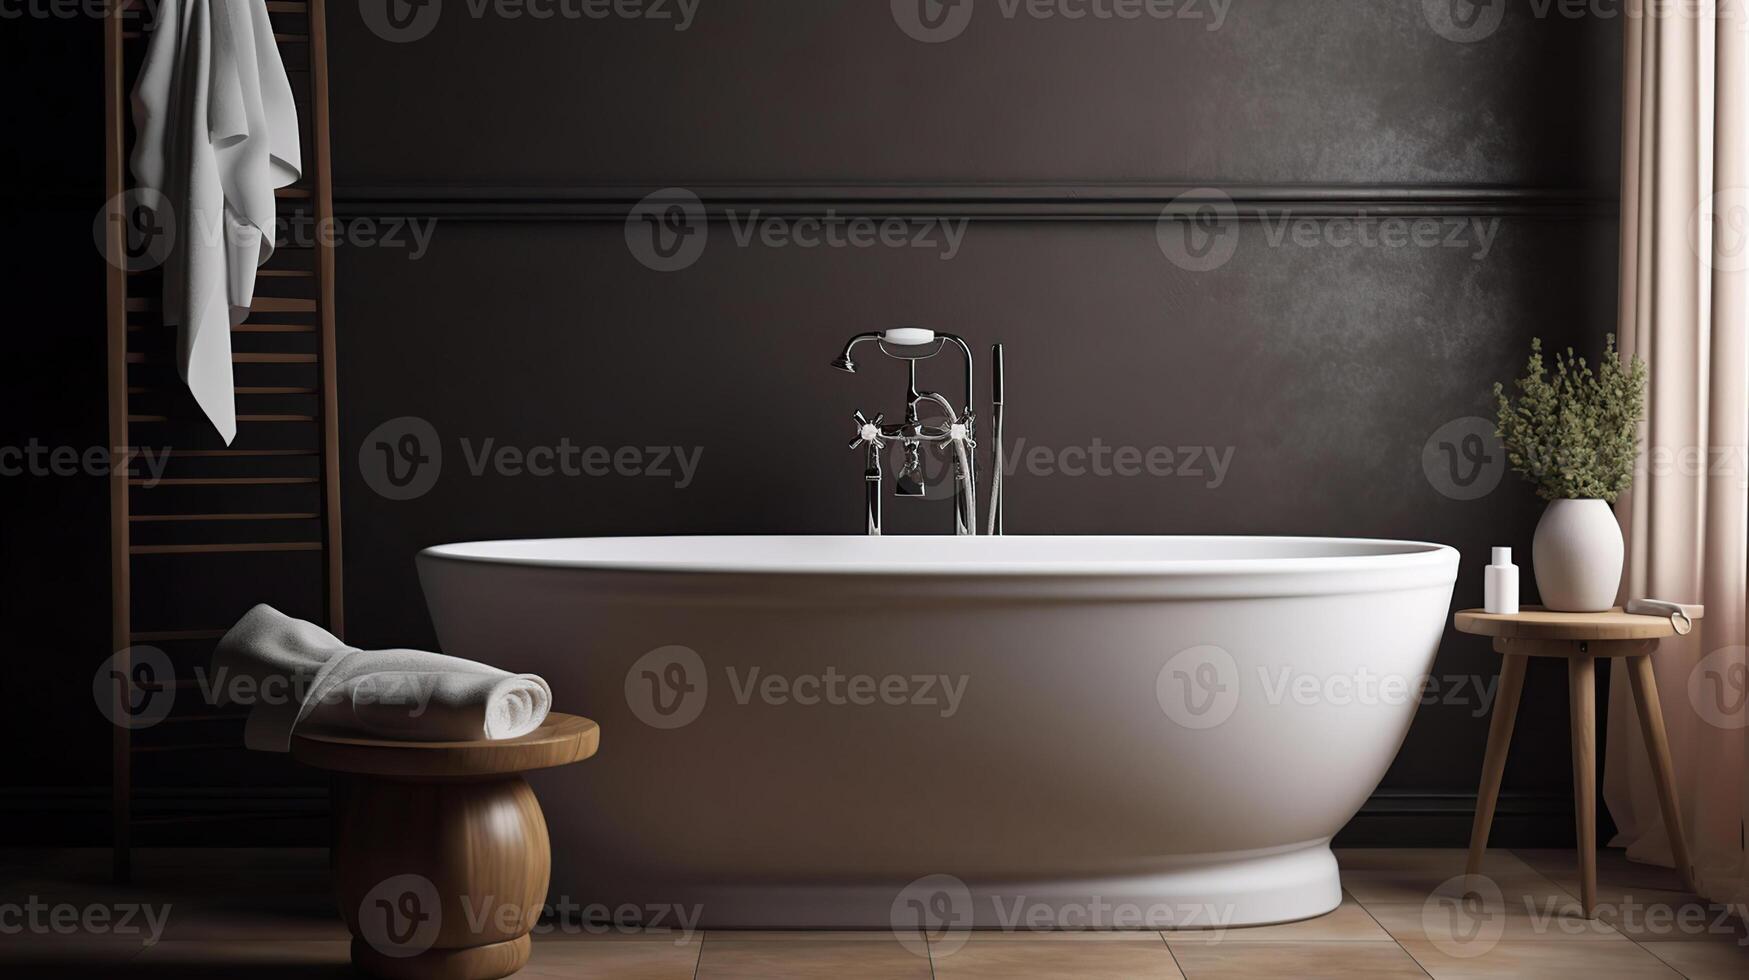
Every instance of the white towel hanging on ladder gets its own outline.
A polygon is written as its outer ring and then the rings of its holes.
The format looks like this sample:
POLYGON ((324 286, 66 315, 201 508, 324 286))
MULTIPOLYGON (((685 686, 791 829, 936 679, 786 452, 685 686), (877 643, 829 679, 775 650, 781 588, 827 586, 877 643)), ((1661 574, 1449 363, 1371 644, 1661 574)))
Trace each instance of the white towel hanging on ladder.
POLYGON ((178 369, 193 396, 228 445, 236 434, 235 392, 232 372, 231 329, 245 319, 253 302, 256 271, 273 254, 277 191, 301 177, 301 156, 295 104, 264 0, 163 0, 132 99, 137 140, 130 164, 139 188, 157 193, 142 195, 141 204, 155 211, 156 226, 172 231, 172 241, 163 269, 163 315, 166 324, 178 328, 178 369))

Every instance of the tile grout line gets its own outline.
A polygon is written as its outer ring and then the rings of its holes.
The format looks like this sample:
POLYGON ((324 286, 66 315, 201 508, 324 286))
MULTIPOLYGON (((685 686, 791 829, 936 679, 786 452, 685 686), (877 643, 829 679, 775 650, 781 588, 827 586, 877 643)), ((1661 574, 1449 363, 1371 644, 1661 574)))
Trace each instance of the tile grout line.
POLYGON ((1417 960, 1410 948, 1403 945, 1403 941, 1390 934, 1390 929, 1385 928, 1385 924, 1379 921, 1372 909, 1367 907, 1365 902, 1355 898, 1354 903, 1360 907, 1362 912, 1373 922, 1373 926, 1378 926, 1378 931, 1389 938, 1390 942, 1403 952, 1403 956, 1410 957, 1410 963, 1415 964, 1415 970, 1420 970, 1427 980, 1432 980, 1432 971, 1427 969, 1427 964, 1417 960))
POLYGON ((1166 948, 1180 977, 1184 980, 1189 980, 1189 975, 1182 962, 1177 959, 1177 955, 1168 939, 1164 930, 1156 932, 1162 943, 1166 948))

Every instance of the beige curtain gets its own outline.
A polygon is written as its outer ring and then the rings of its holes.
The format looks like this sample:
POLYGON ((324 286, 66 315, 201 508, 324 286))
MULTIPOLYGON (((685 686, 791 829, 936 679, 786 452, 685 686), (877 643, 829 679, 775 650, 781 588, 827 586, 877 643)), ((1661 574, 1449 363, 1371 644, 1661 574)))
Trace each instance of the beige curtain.
MULTIPOLYGON (((1749 692, 1743 652, 1749 615, 1745 559, 1749 544, 1749 358, 1745 266, 1749 264, 1749 37, 1744 0, 1633 0, 1625 20, 1624 107, 1620 331, 1623 350, 1643 356, 1650 369, 1644 464, 1632 491, 1617 504, 1629 545, 1623 596, 1705 602, 1706 617, 1689 637, 1663 643, 1655 660, 1699 891, 1714 902, 1749 902, 1749 864, 1743 844, 1749 813, 1749 692)), ((1610 692, 1604 795, 1631 858, 1669 865, 1671 857, 1625 675, 1617 671, 1610 692)))

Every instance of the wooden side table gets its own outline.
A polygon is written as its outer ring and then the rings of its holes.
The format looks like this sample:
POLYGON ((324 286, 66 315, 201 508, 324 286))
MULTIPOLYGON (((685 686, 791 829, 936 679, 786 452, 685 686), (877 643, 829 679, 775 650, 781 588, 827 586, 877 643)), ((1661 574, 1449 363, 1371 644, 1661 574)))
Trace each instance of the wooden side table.
POLYGON ((1671 620, 1664 617, 1626 614, 1620 607, 1601 613, 1562 613, 1528 605, 1515 615, 1490 614, 1478 609, 1456 613, 1453 624, 1461 632, 1494 637, 1494 650, 1503 655, 1497 698, 1492 716, 1468 860, 1468 874, 1480 874, 1529 657, 1555 657, 1567 660, 1582 907, 1587 918, 1593 917, 1596 904, 1596 858, 1595 661, 1599 658, 1625 658, 1642 733, 1647 746, 1663 816, 1679 875, 1687 888, 1692 886, 1689 856, 1681 820, 1666 731, 1661 712, 1651 657, 1662 638, 1677 635, 1671 620))
POLYGON ((520 970, 529 960, 531 931, 544 906, 550 875, 550 844, 544 816, 522 772, 574 763, 594 755, 599 745, 599 728, 593 720, 553 713, 538 730, 520 739, 440 743, 391 741, 299 734, 292 739, 291 754, 297 762, 336 773, 336 827, 332 858, 338 904, 353 936, 351 951, 354 966, 374 977, 428 980, 495 980, 520 970))

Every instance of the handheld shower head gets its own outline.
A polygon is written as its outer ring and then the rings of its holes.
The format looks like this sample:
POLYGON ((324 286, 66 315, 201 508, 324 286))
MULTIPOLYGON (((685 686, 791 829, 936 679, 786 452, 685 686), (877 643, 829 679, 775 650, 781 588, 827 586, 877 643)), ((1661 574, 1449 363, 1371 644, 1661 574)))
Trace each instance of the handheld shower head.
POLYGON ((881 339, 882 335, 878 333, 863 333, 855 336, 846 344, 838 358, 831 362, 832 366, 836 369, 853 374, 857 372, 856 364, 852 357, 852 352, 858 344, 868 341, 877 341, 881 339))

